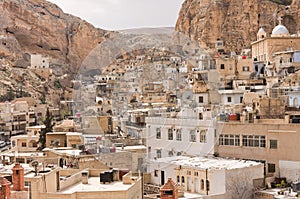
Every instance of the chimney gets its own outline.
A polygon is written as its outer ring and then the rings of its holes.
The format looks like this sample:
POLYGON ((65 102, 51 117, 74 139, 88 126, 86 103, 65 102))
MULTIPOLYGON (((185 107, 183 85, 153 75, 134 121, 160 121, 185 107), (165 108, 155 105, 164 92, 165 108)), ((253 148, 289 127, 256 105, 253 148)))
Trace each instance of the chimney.
POLYGON ((160 198, 163 199, 178 199, 178 185, 171 179, 173 178, 168 178, 168 180, 160 189, 160 198))
POLYGON ((13 190, 16 191, 23 191, 24 189, 24 168, 18 163, 16 163, 12 170, 13 172, 12 180, 13 184, 13 190))
POLYGON ((5 178, 4 177, 0 177, 0 199, 9 199, 11 198, 11 194, 10 187, 11 183, 5 178))
POLYGON ((82 184, 88 184, 88 171, 82 171, 82 184))

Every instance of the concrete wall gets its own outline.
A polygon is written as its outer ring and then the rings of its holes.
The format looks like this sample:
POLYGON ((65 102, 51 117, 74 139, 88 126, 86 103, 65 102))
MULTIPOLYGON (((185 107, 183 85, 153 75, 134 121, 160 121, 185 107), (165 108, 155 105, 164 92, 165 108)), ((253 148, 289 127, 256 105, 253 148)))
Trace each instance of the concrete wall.
POLYGON ((175 182, 177 182, 176 176, 175 175, 175 171, 174 169, 176 166, 172 164, 168 163, 153 161, 151 161, 147 168, 147 171, 150 175, 151 173, 151 184, 162 186, 161 181, 161 171, 164 171, 165 178, 164 176, 165 182, 167 182, 168 178, 173 178, 171 179, 175 182), (157 174, 156 176, 154 175, 157 174))
POLYGON ((59 172, 59 169, 55 169, 57 170, 53 170, 48 173, 44 174, 40 176, 34 177, 26 177, 25 175, 25 182, 30 182, 31 184, 31 189, 32 199, 46 198, 42 196, 47 192, 50 193, 55 193, 57 190, 58 185, 57 184, 58 181, 57 178, 58 177, 57 172, 59 172))
POLYGON ((109 130, 108 122, 110 117, 104 116, 95 117, 93 116, 85 116, 87 117, 82 117, 82 121, 83 127, 82 125, 83 131, 84 133, 93 134, 100 134, 98 135, 105 133, 109 130))
POLYGON ((254 192, 254 187, 253 180, 256 179, 260 179, 264 178, 263 170, 263 166, 262 164, 260 165, 235 169, 226 170, 226 198, 239 199, 241 198, 246 199, 252 199, 253 197, 254 192))
POLYGON ((289 182, 296 181, 300 179, 300 161, 288 161, 280 160, 279 162, 280 174, 282 177, 286 177, 287 181, 289 182))
POLYGON ((29 196, 28 191, 12 191, 11 194, 11 198, 9 199, 29 199, 29 196))
POLYGON ((102 162, 109 167, 115 168, 126 169, 132 170, 132 156, 130 152, 125 152, 121 151, 123 152, 109 153, 102 153, 100 156, 100 161, 102 162))
POLYGON ((66 143, 67 145, 66 140, 66 134, 61 134, 51 133, 47 133, 46 136, 46 147, 49 148, 53 147, 54 146, 50 146, 52 140, 53 141, 57 140, 59 141, 59 145, 57 146, 64 147, 65 145, 66 143))
POLYGON ((60 183, 60 190, 62 190, 81 181, 81 175, 82 177, 81 171, 78 172, 72 175, 64 180, 61 180, 60 183))

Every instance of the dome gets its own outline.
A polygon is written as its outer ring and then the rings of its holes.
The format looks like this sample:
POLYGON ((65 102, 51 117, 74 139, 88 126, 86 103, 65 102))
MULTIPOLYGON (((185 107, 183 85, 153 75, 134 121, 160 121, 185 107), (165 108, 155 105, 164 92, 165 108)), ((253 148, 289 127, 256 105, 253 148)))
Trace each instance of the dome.
POLYGON ((264 29, 261 27, 258 32, 258 34, 262 34, 266 33, 264 29))
POLYGON ((272 35, 274 36, 279 35, 289 35, 289 31, 288 30, 285 26, 280 24, 281 25, 277 25, 272 31, 272 35))

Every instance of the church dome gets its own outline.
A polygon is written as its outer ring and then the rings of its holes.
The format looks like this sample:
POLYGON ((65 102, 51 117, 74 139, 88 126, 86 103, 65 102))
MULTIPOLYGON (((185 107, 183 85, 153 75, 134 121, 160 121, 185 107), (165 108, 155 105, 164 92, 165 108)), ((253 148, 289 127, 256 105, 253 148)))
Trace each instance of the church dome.
POLYGON ((272 36, 289 35, 289 32, 287 28, 283 25, 280 24, 276 26, 272 31, 272 36))

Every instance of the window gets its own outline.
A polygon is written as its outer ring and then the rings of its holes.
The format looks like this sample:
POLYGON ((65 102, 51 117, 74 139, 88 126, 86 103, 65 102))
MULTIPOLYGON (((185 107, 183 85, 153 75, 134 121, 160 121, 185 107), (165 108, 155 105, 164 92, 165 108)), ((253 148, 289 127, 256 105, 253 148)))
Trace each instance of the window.
POLYGON ((204 181, 205 180, 201 179, 201 183, 200 187, 201 185, 201 190, 204 190, 204 181))
POLYGON ((235 135, 234 138, 234 146, 240 146, 240 136, 239 135, 235 135))
POLYGON ((177 129, 176 134, 176 140, 178 141, 182 141, 182 134, 181 129, 177 129))
POLYGON ((199 96, 199 103, 203 103, 204 101, 203 96, 199 96))
POLYGON ((260 147, 266 148, 265 147, 266 145, 265 136, 261 136, 260 139, 260 147))
POLYGON ((198 172, 194 172, 194 176, 198 176, 198 172))
POLYGON ((242 145, 244 146, 248 146, 248 142, 247 137, 248 136, 244 135, 243 136, 242 143, 243 141, 242 145))
POLYGON ((278 145, 277 140, 270 140, 270 149, 277 149, 278 146, 276 145, 278 145))
POLYGON ((26 142, 22 142, 22 147, 26 147, 26 142))
POLYGON ((220 69, 225 69, 225 65, 224 64, 220 64, 220 69))
POLYGON ((168 153, 169 157, 172 157, 173 155, 173 151, 169 151, 168 153))
POLYGON ((196 139, 195 132, 196 131, 192 130, 190 132, 190 137, 189 141, 192 142, 196 142, 196 139))
POLYGON ((242 140, 242 145, 248 147, 258 147, 265 148, 265 136, 255 135, 243 135, 242 140))
POLYGON ((177 156, 181 156, 181 152, 177 152, 177 156))
POLYGON ((207 130, 201 130, 200 133, 200 142, 202 143, 206 143, 206 134, 207 130))
POLYGON ((240 103, 243 103, 243 97, 241 95, 240 99, 240 103))
POLYGON ((249 66, 243 66, 242 69, 244 71, 249 71, 249 66))
POLYGON ((168 129, 168 140, 173 140, 173 130, 172 129, 168 129))
POLYGON ((231 102, 232 100, 232 98, 231 97, 227 97, 227 102, 231 102))
POLYGON ((159 149, 155 152, 157 153, 157 158, 161 158, 161 149, 159 149))
POLYGON ((191 175, 191 171, 187 171, 187 175, 191 175))
POLYGON ((185 179, 183 175, 181 178, 182 185, 183 184, 185 183, 185 179))
POLYGON ((223 46, 223 42, 222 41, 218 41, 220 42, 217 42, 217 46, 223 46))
POLYGON ((269 163, 268 164, 268 173, 275 173, 275 164, 269 163))
POLYGON ((33 147, 37 147, 38 146, 37 142, 33 142, 33 147))
POLYGON ((161 128, 156 128, 156 139, 161 139, 161 128))
POLYGON ((230 135, 224 134, 226 135, 220 135, 219 140, 219 145, 237 146, 240 146, 240 135, 230 135))
POLYGON ((157 177, 158 177, 158 170, 154 170, 154 176, 157 177))
POLYGON ((180 176, 177 176, 177 183, 180 184, 180 176))

